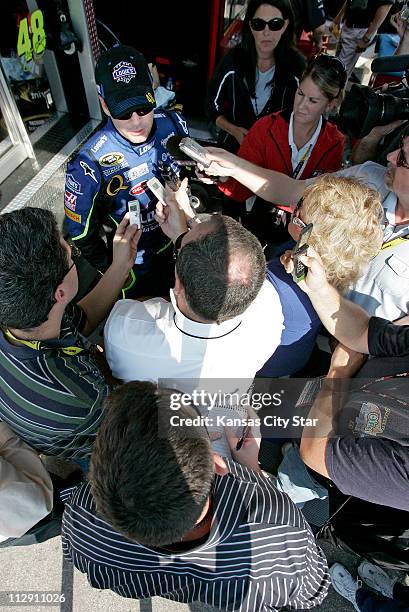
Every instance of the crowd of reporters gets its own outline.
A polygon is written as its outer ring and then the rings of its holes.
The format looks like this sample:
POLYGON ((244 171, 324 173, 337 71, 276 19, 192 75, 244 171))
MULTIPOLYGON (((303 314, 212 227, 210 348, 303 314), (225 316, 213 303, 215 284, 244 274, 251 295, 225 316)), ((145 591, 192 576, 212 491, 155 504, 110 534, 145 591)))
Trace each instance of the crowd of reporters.
MULTIPOLYGON (((154 95, 143 57, 129 46, 107 51, 98 62, 96 78, 107 124, 86 143, 68 168, 64 204, 69 231, 63 236, 51 211, 29 208, 0 215, 0 536, 5 547, 50 521, 61 508, 63 554, 87 577, 92 586, 137 599, 158 595, 181 602, 198 601, 222 610, 310 609, 324 602, 330 583, 359 610, 407 610, 409 589, 379 567, 395 572, 408 570, 409 475, 407 378, 409 370, 409 263, 409 127, 403 122, 376 129, 354 147, 355 165, 341 170, 344 136, 326 116, 341 104, 349 72, 335 56, 319 55, 305 64, 293 46, 294 18, 286 0, 250 1, 245 20, 242 46, 218 68, 209 89, 208 108, 230 150, 207 146, 205 165, 198 165, 199 175, 215 181, 230 213, 236 206, 239 214, 196 215, 190 204, 187 178, 166 190, 163 203, 150 193, 141 179, 157 175, 157 158, 175 169, 163 143, 177 125, 183 135, 187 126, 180 114, 154 108, 154 95), (319 373, 319 383, 302 415, 315 425, 283 433, 256 427, 212 431, 203 420, 193 426, 172 426, 172 398, 199 388, 209 393, 216 380, 226 393, 244 392, 267 377, 293 377, 292 396, 272 415, 298 415, 296 381, 319 373), (366 558, 357 571, 370 590, 359 586, 339 563, 330 569, 315 536, 319 522, 307 521, 306 504, 315 497, 328 502, 325 526, 350 550, 366 558), (76 246, 91 251, 95 234, 106 265, 78 300, 83 260, 76 246), (398 146, 389 152, 386 167, 374 161, 376 143, 394 130, 399 131, 398 146), (306 277, 294 281, 294 250, 305 229, 312 224, 307 250, 300 257, 306 277), (136 193, 146 198, 142 229, 130 223, 125 209, 136 193), (71 462, 72 472, 66 480, 48 472, 40 456, 58 457, 71 462), (317 336, 330 338, 334 349, 324 357, 327 370, 316 368, 317 336), (109 238, 101 241, 104 215, 115 221, 109 238), (295 68, 284 76, 280 64, 291 51, 295 68), (235 92, 241 91, 240 112, 228 115, 235 92), (120 62, 128 66, 131 85, 116 69, 120 62), (131 288, 138 299, 117 299, 121 292, 131 288), (81 198, 89 187, 94 198, 81 198), (138 270, 144 278, 138 289, 138 270), (261 458, 265 451, 275 462, 261 458), (106 152, 115 143, 118 152, 106 152)), ((179 419, 189 422, 202 414, 194 405, 181 405, 179 419)))

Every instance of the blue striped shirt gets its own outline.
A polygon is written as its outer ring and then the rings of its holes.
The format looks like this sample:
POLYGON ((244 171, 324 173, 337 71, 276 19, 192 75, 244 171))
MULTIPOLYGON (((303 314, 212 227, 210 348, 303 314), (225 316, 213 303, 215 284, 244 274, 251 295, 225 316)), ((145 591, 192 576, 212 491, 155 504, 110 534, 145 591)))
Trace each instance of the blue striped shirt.
MULTIPOLYGON (((91 353, 87 349, 76 355, 65 354, 58 346, 58 341, 52 341, 53 348, 43 348, 36 350, 27 346, 11 344, 0 331, 0 419, 9 425, 11 429, 27 443, 38 451, 46 454, 75 459, 89 457, 95 436, 102 417, 102 402, 109 389, 91 353)), ((82 342, 78 333, 85 321, 85 313, 77 306, 69 304, 64 316, 60 337, 62 341, 69 336, 73 336, 78 344, 82 342)))
POLYGON ((147 547, 131 541, 119 533, 98 515, 88 482, 76 489, 67 503, 63 518, 62 538, 64 555, 81 571, 86 574, 91 585, 99 589, 110 589, 122 596, 137 599, 159 596, 185 603, 196 601, 224 610, 248 612, 274 610, 286 605, 296 609, 310 609, 320 604, 326 596, 329 580, 326 561, 301 513, 288 497, 276 489, 269 478, 228 460, 229 474, 222 477, 216 475, 213 499, 213 520, 210 534, 204 543, 184 552, 172 552, 147 547))

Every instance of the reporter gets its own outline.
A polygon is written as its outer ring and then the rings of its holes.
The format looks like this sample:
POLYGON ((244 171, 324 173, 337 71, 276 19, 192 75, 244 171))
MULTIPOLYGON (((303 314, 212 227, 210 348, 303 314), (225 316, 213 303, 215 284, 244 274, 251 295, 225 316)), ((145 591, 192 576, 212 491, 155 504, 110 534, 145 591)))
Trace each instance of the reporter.
MULTIPOLYGON (((288 497, 276 489, 273 482, 258 471, 237 464, 214 453, 204 426, 172 425, 172 392, 147 382, 131 382, 117 388, 107 400, 106 417, 99 430, 92 457, 90 480, 79 487, 65 505, 62 536, 64 556, 85 574, 94 588, 109 589, 129 598, 140 599, 156 595, 186 603, 196 601, 224 610, 273 610, 288 606, 294 609, 308 609, 322 603, 328 590, 328 573, 326 560, 304 518, 288 497)), ((177 413, 191 419, 192 411, 182 405, 177 413)))
MULTIPOLYGON (((321 53, 309 62, 295 95, 292 111, 285 109, 262 118, 253 125, 244 139, 238 152, 238 156, 261 167, 278 171, 297 179, 304 179, 338 170, 341 166, 344 144, 344 137, 335 126, 325 118, 326 114, 337 107, 342 101, 346 79, 346 72, 341 60, 321 53)), ((279 201, 273 206, 260 198, 256 198, 250 214, 246 218, 246 225, 259 239, 263 245, 273 240, 277 234, 277 221, 283 218, 276 215, 278 207, 287 212, 289 207, 281 206, 279 201)), ((226 195, 236 201, 243 202, 252 195, 252 191, 231 178, 227 182, 219 183, 219 189, 226 195)), ((284 216, 283 230, 288 222, 287 214, 284 216)))
MULTIPOLYGON (((349 298, 362 305, 370 314, 376 314, 394 320, 408 314, 409 268, 407 261, 407 251, 409 243, 406 239, 409 229, 409 143, 408 128, 401 135, 399 147, 388 155, 389 168, 371 162, 351 167, 336 173, 339 177, 353 177, 369 187, 376 189, 380 194, 385 213, 384 220, 384 235, 382 248, 372 261, 367 271, 350 290, 349 298)), ((210 175, 232 176, 258 195, 271 202, 278 201, 289 203, 293 209, 295 203, 301 198, 306 187, 318 179, 309 179, 305 181, 295 180, 280 173, 256 166, 225 151, 209 147, 207 155, 212 164, 205 170, 210 175)))
MULTIPOLYGON (((287 248, 292 248, 299 237, 303 227, 312 222, 313 228, 309 242, 319 252, 329 279, 341 292, 345 292, 362 274, 378 251, 382 242, 381 220, 383 213, 378 194, 354 179, 340 178, 333 175, 325 175, 308 187, 293 213, 287 230, 293 239, 287 248), (351 224, 351 218, 357 220, 351 224)), ((267 277, 279 295, 284 317, 284 327, 280 344, 258 373, 259 376, 275 377, 294 374, 303 368, 308 361, 313 350, 320 325, 318 317, 311 303, 295 283, 286 277, 278 258, 273 258, 268 264, 267 277)))
POLYGON ((78 289, 78 277, 70 246, 62 238, 53 215, 50 211, 29 207, 0 215, 0 418, 9 425, 20 438, 39 452, 75 459, 85 459, 89 457, 97 429, 103 417, 102 402, 110 389, 95 356, 101 353, 86 338, 108 314, 126 280, 135 260, 138 241, 141 233, 135 226, 130 226, 128 216, 121 221, 114 236, 112 264, 91 292, 78 302, 74 302, 78 289))

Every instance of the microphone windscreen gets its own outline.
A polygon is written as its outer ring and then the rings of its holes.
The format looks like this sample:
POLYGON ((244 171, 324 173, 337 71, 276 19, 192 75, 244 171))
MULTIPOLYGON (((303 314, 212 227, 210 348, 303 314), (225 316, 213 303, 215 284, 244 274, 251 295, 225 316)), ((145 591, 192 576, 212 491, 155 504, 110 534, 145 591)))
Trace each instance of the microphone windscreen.
POLYGON ((188 156, 182 151, 180 150, 179 145, 182 140, 182 136, 175 136, 177 135, 169 137, 167 141, 165 146, 170 155, 175 158, 176 161, 181 160, 189 160, 188 156))
POLYGON ((371 70, 376 73, 400 72, 406 70, 409 66, 409 55, 394 55, 392 56, 388 56, 378 57, 373 60, 371 66, 371 70))

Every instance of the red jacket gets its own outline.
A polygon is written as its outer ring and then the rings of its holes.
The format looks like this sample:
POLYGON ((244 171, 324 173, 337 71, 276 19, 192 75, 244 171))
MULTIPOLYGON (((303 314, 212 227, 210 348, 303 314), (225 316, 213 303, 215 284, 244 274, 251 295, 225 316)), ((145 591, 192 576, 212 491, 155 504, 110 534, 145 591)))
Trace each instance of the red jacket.
MULTIPOLYGON (((242 143, 237 155, 259 166, 292 176, 291 151, 288 141, 288 133, 290 113, 285 110, 259 119, 251 128, 242 143)), ((305 179, 340 169, 344 146, 344 137, 335 125, 323 119, 322 130, 299 179, 305 179)), ((228 196, 235 200, 242 202, 252 195, 251 191, 233 179, 229 179, 226 183, 219 183, 219 189, 228 196)), ((290 207, 282 206, 285 210, 290 210, 290 207)))

